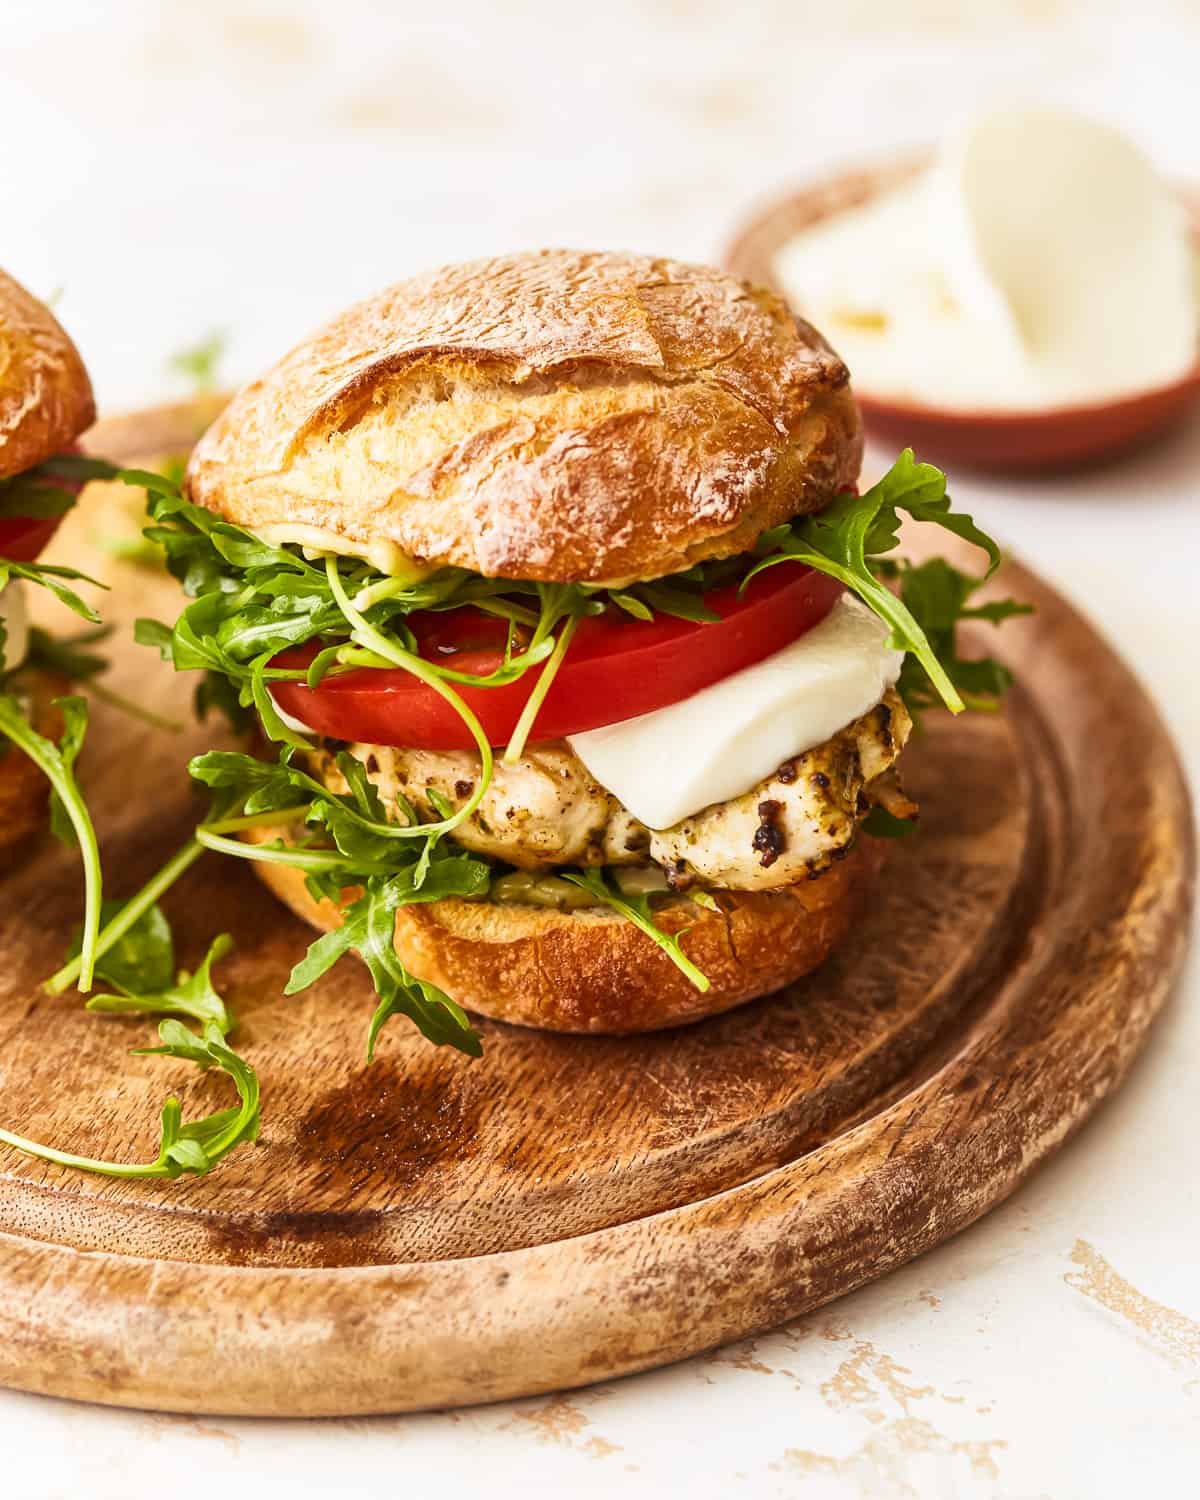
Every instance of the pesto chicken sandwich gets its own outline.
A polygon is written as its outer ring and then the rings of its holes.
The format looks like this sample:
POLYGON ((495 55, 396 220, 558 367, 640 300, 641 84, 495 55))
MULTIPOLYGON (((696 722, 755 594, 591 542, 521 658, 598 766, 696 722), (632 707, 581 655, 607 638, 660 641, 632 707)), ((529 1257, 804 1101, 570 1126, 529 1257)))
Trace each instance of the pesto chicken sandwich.
POLYGON ((72 771, 87 723, 85 701, 71 695, 71 680, 102 667, 101 661, 31 624, 29 608, 34 592, 43 588, 92 626, 99 618, 68 584, 84 576, 72 568, 38 561, 87 478, 102 468, 77 452, 76 441, 95 416, 91 382, 76 347, 47 307, 9 276, 0 271, 0 857, 45 825, 50 794, 54 829, 81 848, 86 873, 89 947, 98 928, 100 893, 99 862, 93 830, 72 771))
POLYGON ((479 1049, 465 1011, 558 1030, 623 1033, 688 1022, 773 991, 817 966, 846 934, 869 893, 878 833, 913 815, 894 770, 919 707, 987 702, 1006 685, 997 664, 957 658, 953 626, 963 613, 999 618, 1009 607, 968 603, 977 582, 942 562, 910 566, 893 556, 901 514, 948 528, 981 549, 981 574, 999 562, 995 544, 949 504, 943 475, 906 454, 880 483, 858 495, 861 428, 844 365, 777 297, 714 270, 634 255, 546 251, 452 266, 395 286, 339 317, 239 394, 194 450, 182 493, 150 474, 152 529, 191 600, 174 626, 141 621, 139 638, 205 678, 201 698, 256 715, 256 754, 215 751, 193 760, 192 775, 212 789, 213 807, 173 872, 205 848, 249 859, 282 900, 324 932, 295 967, 288 990, 302 989, 349 950, 365 958, 380 996, 369 1036, 399 1011, 434 1040, 479 1049))

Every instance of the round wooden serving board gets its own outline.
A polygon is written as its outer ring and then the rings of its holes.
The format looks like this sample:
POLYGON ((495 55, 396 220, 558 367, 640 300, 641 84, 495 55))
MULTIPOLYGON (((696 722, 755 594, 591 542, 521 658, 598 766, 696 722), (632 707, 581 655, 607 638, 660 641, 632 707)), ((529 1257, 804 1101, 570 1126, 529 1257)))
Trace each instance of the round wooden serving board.
MULTIPOLYGON (((1194 845, 1187 794, 1169 739, 1140 686, 1088 624, 1034 576, 1010 564, 999 585, 1038 605, 993 641, 1021 681, 1003 715, 936 716, 906 755, 908 782, 924 808, 920 834, 893 850, 873 907, 839 957, 793 989, 688 1029, 625 1040, 556 1036, 484 1022, 482 1061, 435 1049, 394 1021, 372 1066, 363 1061, 372 990, 352 959, 296 999, 280 992, 310 936, 241 865, 208 856, 166 900, 184 964, 194 965, 219 930, 238 944, 217 975, 241 1022, 235 1039, 263 1080, 263 1137, 202 1179, 128 1183, 70 1173, 0 1148, 0 1383, 121 1405, 283 1416, 380 1412, 478 1402, 587 1383, 668 1362, 793 1317, 880 1275, 956 1232, 1005 1196, 1120 1081, 1164 998, 1185 944, 1194 845)), ((162 1098, 177 1091, 189 1116, 229 1101, 228 1083, 181 1062, 127 1055, 153 1037, 151 1023, 84 1013, 80 997, 42 994, 80 915, 76 863, 47 840, 33 844, 0 881, 0 1124, 74 1151, 134 1161, 153 1158, 162 1098)), ((214 733, 154 731, 96 704, 84 771, 113 895, 127 895, 186 838, 195 815, 184 764, 214 733)), ((183 715, 193 685, 129 641, 128 622, 141 613, 172 619, 179 603, 170 580, 103 557, 94 544, 122 523, 126 492, 93 486, 53 552, 104 571, 111 584, 113 687, 183 715)), ((91 446, 125 460, 187 445, 196 419, 186 407, 98 429, 91 446)))

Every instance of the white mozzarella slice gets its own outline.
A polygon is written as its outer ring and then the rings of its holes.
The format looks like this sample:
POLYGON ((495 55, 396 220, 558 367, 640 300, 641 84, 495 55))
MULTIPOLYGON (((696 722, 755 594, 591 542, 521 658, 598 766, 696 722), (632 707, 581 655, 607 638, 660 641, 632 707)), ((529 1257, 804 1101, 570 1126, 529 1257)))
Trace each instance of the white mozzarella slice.
POLYGON ((887 648, 887 629, 858 599, 842 596, 825 620, 778 653, 711 686, 681 702, 626 721, 569 737, 568 742, 594 778, 650 829, 662 830, 710 805, 737 797, 765 778, 786 759, 819 745, 876 704, 899 675, 904 653, 887 648))
POLYGON ((319 733, 302 720, 284 710, 276 700, 274 706, 279 717, 285 725, 295 733, 320 738, 319 733))

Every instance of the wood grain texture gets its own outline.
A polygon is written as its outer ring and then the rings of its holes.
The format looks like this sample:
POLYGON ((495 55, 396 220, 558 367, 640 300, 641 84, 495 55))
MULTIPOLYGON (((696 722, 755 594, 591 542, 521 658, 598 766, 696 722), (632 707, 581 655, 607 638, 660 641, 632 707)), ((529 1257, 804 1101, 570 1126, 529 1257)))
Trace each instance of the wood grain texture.
MULTIPOLYGON (((630 1040, 553 1036, 483 1021, 483 1061, 434 1050, 394 1022, 372 1067, 362 1061, 370 985, 350 962, 301 997, 281 998, 283 979, 310 936, 240 865, 203 862, 167 901, 185 963, 195 964, 215 931, 231 930, 239 946, 219 976, 241 1022, 238 1041, 263 1078, 262 1144, 236 1153, 207 1179, 143 1184, 76 1176, 5 1151, 0 1164, 0 1382, 122 1405, 283 1415, 352 1413, 462 1404, 576 1385, 666 1362, 793 1317, 880 1275, 963 1227, 1010 1191, 1119 1081, 1165 996, 1185 941, 1194 848, 1186 790, 1169 739, 1139 684, 1081 617, 1029 573, 1010 564, 1000 585, 1035 601, 1040 613, 997 637, 1023 684, 1003 716, 935 717, 905 760, 924 813, 920 836, 895 849, 868 915, 838 958, 785 993, 689 1028, 630 1040)), ((45 844, 0 881, 3 1124, 74 1150, 143 1159, 153 1155, 157 1111, 166 1092, 179 1091, 187 1114, 224 1102, 223 1084, 175 1062, 126 1055, 149 1036, 149 1024, 84 1014, 77 997, 40 994, 78 916, 77 873, 69 857, 45 844)), ((211 738, 196 728, 168 737, 96 709, 86 777, 116 895, 130 892, 188 833, 192 816, 183 763, 211 738)), ((191 687, 126 640, 115 647, 114 685, 181 710, 191 687)), ((172 612, 172 587, 127 565, 109 566, 117 617, 172 612)), ((80 554, 115 498, 94 490, 57 547, 80 554)), ((156 446, 176 430, 158 420, 156 446)))

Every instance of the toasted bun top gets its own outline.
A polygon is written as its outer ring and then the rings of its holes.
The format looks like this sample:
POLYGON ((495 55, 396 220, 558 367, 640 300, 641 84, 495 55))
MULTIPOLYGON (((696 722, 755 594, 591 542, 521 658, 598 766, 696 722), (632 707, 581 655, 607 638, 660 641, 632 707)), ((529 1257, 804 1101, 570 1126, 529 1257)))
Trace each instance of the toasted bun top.
POLYGON ((95 412, 91 382, 74 344, 47 307, 0 270, 0 480, 35 466, 70 445, 94 419, 95 412))
POLYGON ((240 393, 194 451, 187 479, 192 499, 244 527, 316 526, 364 548, 384 540, 421 561, 460 566, 490 576, 567 581, 662 576, 701 560, 746 550, 760 532, 795 514, 817 510, 858 474, 861 430, 844 365, 817 334, 773 295, 716 270, 631 254, 541 251, 450 266, 399 284, 345 312, 240 393))

